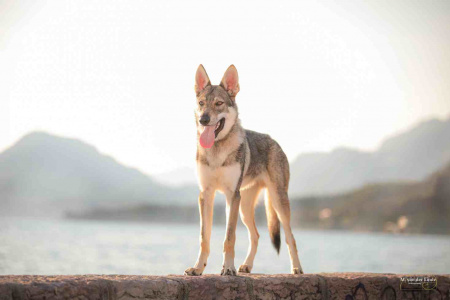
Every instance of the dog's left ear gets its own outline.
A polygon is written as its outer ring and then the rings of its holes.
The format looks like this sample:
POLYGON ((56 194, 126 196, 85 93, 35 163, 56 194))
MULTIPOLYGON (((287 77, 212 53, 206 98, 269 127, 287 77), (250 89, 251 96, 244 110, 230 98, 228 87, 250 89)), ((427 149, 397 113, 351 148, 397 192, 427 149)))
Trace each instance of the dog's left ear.
POLYGON ((240 89, 239 84, 238 72, 234 65, 230 65, 226 71, 224 75, 220 84, 228 93, 232 97, 236 96, 240 89))

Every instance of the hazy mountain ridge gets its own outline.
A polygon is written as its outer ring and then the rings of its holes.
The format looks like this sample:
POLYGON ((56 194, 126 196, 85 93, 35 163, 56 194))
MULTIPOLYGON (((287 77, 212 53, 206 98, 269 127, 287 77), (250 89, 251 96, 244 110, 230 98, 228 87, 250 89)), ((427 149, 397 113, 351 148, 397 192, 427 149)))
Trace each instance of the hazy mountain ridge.
POLYGON ((417 182, 404 182, 371 184, 347 193, 333 196, 317 197, 311 197, 292 202, 292 212, 294 225, 306 227, 325 229, 343 229, 361 231, 388 231, 414 233, 427 233, 450 234, 450 185, 450 163, 445 167, 429 176, 425 180, 417 182))
POLYGON ((180 204, 191 199, 196 202, 197 192, 193 187, 187 188, 175 188, 167 187, 156 182, 146 175, 135 169, 123 166, 110 157, 100 153, 92 146, 78 140, 58 137, 42 132, 36 132, 27 135, 10 148, 0 154, 0 189, 1 199, 0 204, 3 212, 16 214, 57 213, 65 209, 83 209, 96 206, 111 206, 153 202, 162 203, 180 204))
POLYGON ((340 193, 357 188, 369 183, 402 180, 422 180, 450 160, 450 118, 444 121, 433 119, 420 123, 409 130, 386 139, 381 145, 377 151, 371 152, 360 151, 347 148, 340 148, 328 153, 310 153, 302 154, 290 164, 291 176, 290 195, 320 195, 340 193))
MULTIPOLYGON (((13 146, 0 154, 0 214, 51 214, 66 211, 83 211, 101 207, 110 208, 120 208, 138 205, 196 205, 198 194, 198 188, 194 183, 175 188, 163 185, 136 169, 123 166, 112 158, 100 153, 92 146, 78 140, 54 136, 43 132, 36 132, 25 136, 13 146)), ((421 180, 439 168, 450 160, 450 119, 443 121, 434 119, 419 124, 410 130, 386 139, 377 151, 369 153, 345 148, 339 148, 329 153, 309 153, 300 155, 291 165, 291 179, 290 190, 291 196, 300 195, 325 195, 342 193, 375 182, 393 182, 404 180, 421 180)), ((195 178, 195 171, 184 170, 185 177, 195 178)))

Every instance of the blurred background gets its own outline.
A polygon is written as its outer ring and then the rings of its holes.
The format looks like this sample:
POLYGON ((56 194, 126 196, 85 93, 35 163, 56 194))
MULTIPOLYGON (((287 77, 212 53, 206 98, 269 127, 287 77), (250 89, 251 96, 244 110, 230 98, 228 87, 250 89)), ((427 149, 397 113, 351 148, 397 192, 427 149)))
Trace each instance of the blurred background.
MULTIPOLYGON (((270 134, 283 148, 290 161, 291 174, 290 193, 293 229, 305 273, 355 271, 409 273, 448 273, 450 241, 450 2, 445 0, 425 1, 262 1, 254 2, 160 1, 24 1, 0 0, 0 274, 181 274, 197 260, 199 225, 195 163, 196 143, 194 77, 197 66, 203 63, 213 84, 218 84, 226 68, 233 63, 239 72, 241 90, 237 98, 243 127, 270 134)), ((279 257, 271 245, 266 226, 262 200, 257 207, 257 225, 261 236, 254 273, 289 273, 289 258, 284 242, 279 257)), ((217 195, 211 253, 206 273, 219 273, 222 263, 222 242, 225 231, 224 196, 217 195)), ((236 266, 244 260, 248 245, 247 231, 239 220, 236 247, 236 266)))

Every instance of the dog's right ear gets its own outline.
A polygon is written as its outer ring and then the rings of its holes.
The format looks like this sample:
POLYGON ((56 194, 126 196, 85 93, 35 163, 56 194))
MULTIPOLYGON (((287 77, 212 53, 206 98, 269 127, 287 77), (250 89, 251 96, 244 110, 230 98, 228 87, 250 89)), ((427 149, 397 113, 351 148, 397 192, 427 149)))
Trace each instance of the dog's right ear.
POLYGON ((202 64, 200 64, 197 70, 195 78, 195 83, 196 81, 195 87, 195 91, 197 95, 208 86, 212 85, 211 84, 208 76, 202 64))

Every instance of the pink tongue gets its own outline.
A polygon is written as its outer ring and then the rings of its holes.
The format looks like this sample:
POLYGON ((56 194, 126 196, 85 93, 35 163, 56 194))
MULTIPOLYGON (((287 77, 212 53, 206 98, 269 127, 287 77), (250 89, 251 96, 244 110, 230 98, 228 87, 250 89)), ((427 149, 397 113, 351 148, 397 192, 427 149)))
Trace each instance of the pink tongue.
POLYGON ((215 131, 215 126, 205 126, 205 128, 203 132, 201 133, 200 138, 200 143, 202 147, 207 148, 211 148, 214 143, 215 136, 214 129, 215 131))

